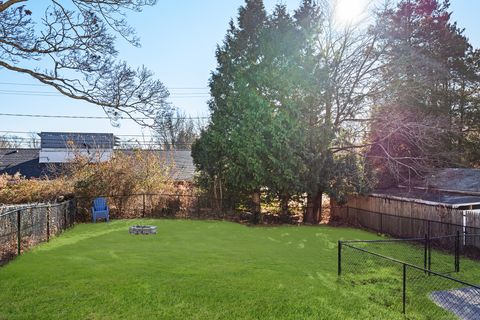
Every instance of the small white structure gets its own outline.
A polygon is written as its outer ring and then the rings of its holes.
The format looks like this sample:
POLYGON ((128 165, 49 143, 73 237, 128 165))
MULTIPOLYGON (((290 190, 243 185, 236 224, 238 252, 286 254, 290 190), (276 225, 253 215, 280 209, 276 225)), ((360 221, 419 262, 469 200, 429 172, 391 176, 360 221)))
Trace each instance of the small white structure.
POLYGON ((107 161, 111 158, 118 140, 112 133, 79 133, 57 132, 43 132, 38 135, 41 137, 41 148, 39 154, 39 163, 66 163, 73 160, 76 157, 87 157, 91 163, 107 161))

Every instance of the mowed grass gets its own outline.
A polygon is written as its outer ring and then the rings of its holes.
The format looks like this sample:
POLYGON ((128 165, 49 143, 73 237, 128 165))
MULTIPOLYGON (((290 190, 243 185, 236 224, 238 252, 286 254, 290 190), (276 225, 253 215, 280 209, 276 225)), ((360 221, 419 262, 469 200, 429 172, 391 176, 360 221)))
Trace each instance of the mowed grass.
MULTIPOLYGON (((401 312, 401 295, 398 276, 387 268, 380 268, 374 275, 338 279, 337 274, 337 240, 348 239, 377 239, 377 235, 349 228, 284 226, 278 227, 249 227, 228 222, 177 220, 124 220, 107 223, 80 224, 59 237, 28 252, 0 269, 0 319, 405 319, 401 312), (158 235, 136 236, 128 234, 128 227, 137 224, 150 224, 158 226, 158 235)), ((423 319, 422 310, 409 310, 411 317, 423 319)))

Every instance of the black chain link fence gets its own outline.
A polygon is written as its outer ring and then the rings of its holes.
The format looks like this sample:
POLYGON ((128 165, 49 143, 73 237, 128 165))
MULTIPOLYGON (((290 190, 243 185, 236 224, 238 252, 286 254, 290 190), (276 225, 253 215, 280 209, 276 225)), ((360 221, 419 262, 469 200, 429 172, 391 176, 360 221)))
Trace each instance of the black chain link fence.
POLYGON ((384 256, 433 271, 443 273, 459 272, 460 265, 461 247, 462 236, 459 234, 450 236, 430 238, 426 236, 423 238, 401 239, 377 240, 369 240, 349 241, 344 243, 357 249, 378 254, 384 256))
POLYGON ((57 235, 73 225, 75 221, 75 215, 76 209, 75 200, 69 200, 60 203, 42 204, 38 204, 30 206, 21 206, 16 208, 10 209, 0 214, 0 265, 4 264, 23 252, 36 245, 42 242, 49 241, 50 238, 57 235))
POLYGON ((384 259, 381 255, 365 253, 363 248, 357 248, 348 244, 343 242, 339 242, 338 253, 338 274, 342 282, 346 285, 351 286, 352 290, 361 286, 368 295, 368 300, 379 304, 391 310, 402 313, 402 263, 393 259, 384 259))
POLYGON ((480 319, 480 287, 457 279, 450 276, 423 270, 414 266, 405 265, 405 270, 404 281, 406 298, 405 296, 404 313, 409 314, 414 313, 419 311, 427 315, 429 319, 445 319, 458 318, 466 320, 480 319))
MULTIPOLYGON (((76 197, 76 199, 54 204, 20 205, 10 209, 0 208, 0 265, 7 262, 31 247, 44 241, 68 228, 76 222, 90 222, 92 218, 91 212, 93 197, 76 197)), ((160 218, 211 219, 223 219, 240 222, 249 222, 253 220, 253 215, 248 206, 240 206, 231 199, 219 199, 203 194, 131 194, 129 195, 115 195, 105 196, 110 210, 110 218, 115 219, 144 218, 160 218)), ((298 223, 304 211, 305 199, 298 198, 290 201, 286 215, 282 216, 276 203, 271 203, 269 208, 262 210, 262 223, 298 223)))
MULTIPOLYGON (((426 246, 426 242, 424 238, 415 238, 413 239, 402 239, 380 240, 357 240, 340 242, 339 246, 344 246, 357 249, 355 253, 369 252, 377 254, 381 256, 386 256, 393 259, 415 265, 427 267, 428 261, 428 247, 426 246)), ((453 258, 452 263, 453 265, 453 258)))
MULTIPOLYGON (((247 205, 243 206, 239 205, 232 199, 225 198, 221 199, 215 198, 207 195, 183 194, 132 194, 130 195, 109 195, 103 196, 107 201, 110 211, 110 218, 115 219, 146 218, 160 218, 164 217, 177 218, 200 219, 226 219, 234 221, 248 221, 252 220, 252 214, 251 210, 247 205)), ((272 204, 266 208, 262 208, 262 218, 265 223, 298 223, 303 215, 305 208, 306 199, 298 199, 290 201, 288 208, 288 214, 282 215, 278 203, 272 204)), ((90 197, 77 197, 78 221, 91 221, 92 216, 91 209, 94 198, 90 197)))
MULTIPOLYGON (((437 251, 433 245, 436 241, 447 241, 447 237, 439 239, 428 239, 424 238, 393 240, 349 241, 339 241, 338 254, 338 273, 347 284, 366 287, 370 299, 391 309, 408 314, 408 318, 419 319, 480 319, 480 287, 476 285, 451 277, 454 273, 460 271, 460 254, 452 255, 445 251, 437 251)), ((462 241, 468 241, 468 236, 463 237, 458 235, 450 237, 459 253, 462 241)), ((480 275, 469 269, 470 276, 477 274, 476 279, 480 280, 480 275)))

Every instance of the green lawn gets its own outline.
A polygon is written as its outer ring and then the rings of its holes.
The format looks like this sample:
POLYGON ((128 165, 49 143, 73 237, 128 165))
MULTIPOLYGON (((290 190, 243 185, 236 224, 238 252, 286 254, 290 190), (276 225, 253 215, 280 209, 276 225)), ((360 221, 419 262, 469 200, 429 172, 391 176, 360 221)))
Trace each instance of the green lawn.
MULTIPOLYGON (((337 240, 342 239, 376 239, 376 235, 355 229, 326 227, 249 227, 227 222, 176 220, 125 220, 94 224, 81 224, 50 242, 39 246, 0 269, 0 319, 405 319, 400 312, 401 294, 398 290, 398 277, 393 277, 390 270, 379 270, 377 274, 339 280, 337 276, 337 240), (141 223, 158 225, 158 234, 151 236, 134 236, 128 234, 128 226, 141 223)), ((422 319, 420 310, 409 310, 409 317, 422 319)))

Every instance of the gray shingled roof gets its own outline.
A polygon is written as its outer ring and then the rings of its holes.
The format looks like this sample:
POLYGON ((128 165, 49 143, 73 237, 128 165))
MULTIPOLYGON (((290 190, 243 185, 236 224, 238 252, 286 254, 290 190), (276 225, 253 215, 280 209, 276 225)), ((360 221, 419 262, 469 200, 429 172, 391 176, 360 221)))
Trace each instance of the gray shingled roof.
MULTIPOLYGON (((165 160, 168 165, 173 164, 173 171, 172 176, 175 180, 184 181, 189 181, 193 180, 195 169, 191 155, 191 151, 187 150, 183 151, 177 150, 173 151, 153 150, 142 150, 142 152, 147 152, 157 154, 161 159, 165 160)), ((130 153, 134 153, 134 150, 115 150, 118 152, 130 153)))
POLYGON ((115 145, 116 140, 113 134, 109 133, 79 133, 57 132, 42 132, 38 135, 41 137, 41 148, 54 148, 58 149, 69 148, 74 147, 83 149, 86 148, 112 149, 115 145))
POLYGON ((372 195, 394 198, 401 198, 424 203, 436 203, 455 208, 467 206, 480 206, 480 169, 458 168, 446 168, 438 169, 420 180, 412 180, 409 186, 403 186, 376 190, 372 195))
MULTIPOLYGON (((0 149, 0 174, 7 173, 12 175, 18 172, 22 175, 28 178, 39 178, 43 176, 52 176, 51 164, 39 163, 39 153, 40 149, 0 149)), ((175 180, 184 181, 189 181, 193 180, 195 168, 193 162, 190 151, 163 151, 143 150, 140 152, 153 152, 157 154, 169 164, 173 163, 174 167, 172 176, 175 180)), ((129 150, 116 150, 119 152, 133 153, 135 151, 129 150)))
POLYGON ((471 192, 480 192, 480 169, 460 168, 448 168, 444 169, 440 169, 425 178, 425 182, 429 187, 433 187, 439 189, 460 191, 471 192))
POLYGON ((185 181, 189 181, 193 180, 194 175, 195 171, 195 168, 191 154, 191 151, 156 151, 159 152, 161 157, 167 159, 167 163, 172 163, 172 161, 174 165, 173 172, 173 178, 176 180, 185 181))
POLYGON ((425 190, 402 188, 389 188, 387 189, 376 190, 370 195, 377 197, 382 197, 394 199, 409 200, 413 202, 416 202, 428 204, 441 204, 448 207, 456 208, 468 206, 476 206, 480 205, 480 196, 476 195, 460 194, 455 193, 430 190, 425 190))
POLYGON ((38 178, 49 174, 49 167, 47 167, 47 164, 39 163, 39 149, 0 149, 0 174, 6 173, 12 175, 18 172, 22 175, 28 178, 38 178))

